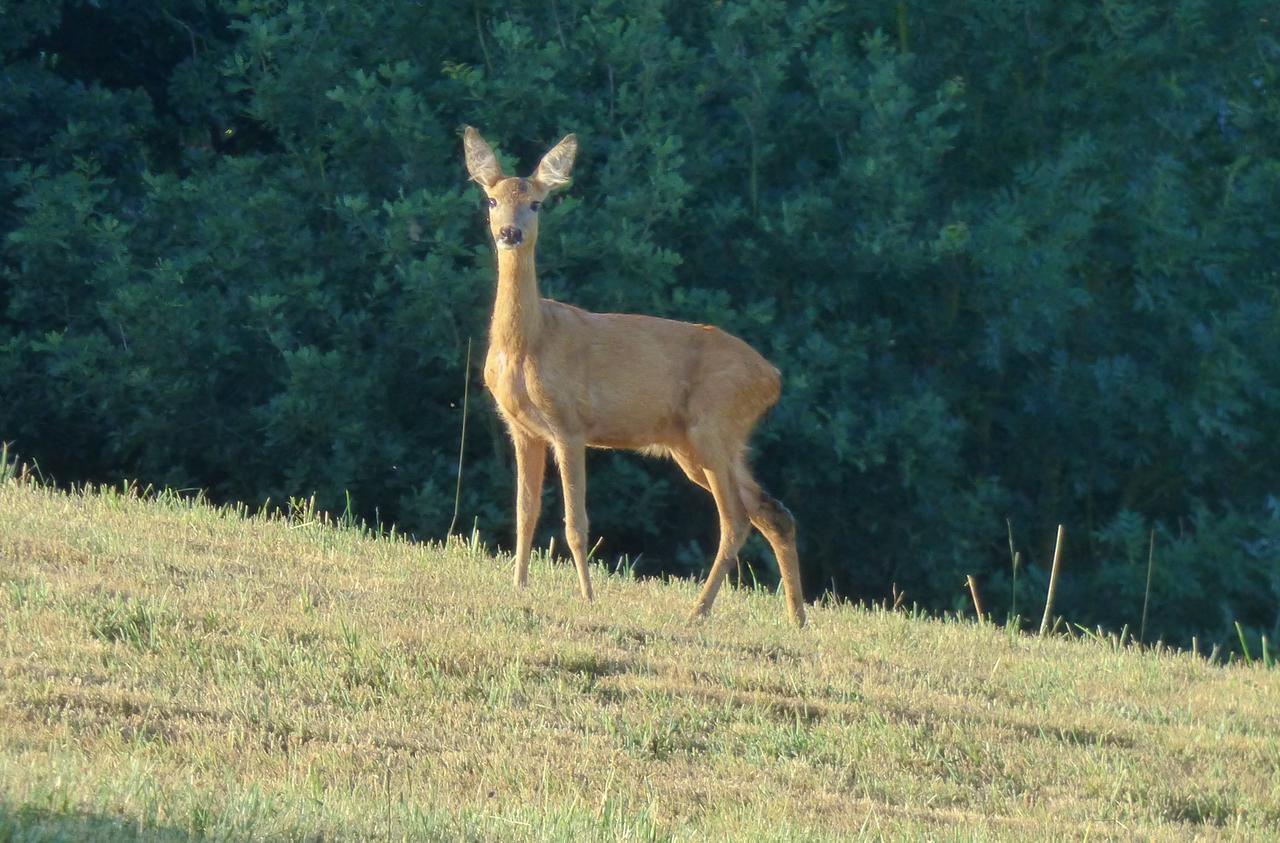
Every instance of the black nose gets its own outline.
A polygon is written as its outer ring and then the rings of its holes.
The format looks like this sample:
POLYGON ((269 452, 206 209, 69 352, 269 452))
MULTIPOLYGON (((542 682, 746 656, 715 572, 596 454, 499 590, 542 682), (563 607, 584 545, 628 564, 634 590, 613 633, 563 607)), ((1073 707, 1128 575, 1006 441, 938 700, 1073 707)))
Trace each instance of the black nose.
POLYGON ((504 226, 499 230, 498 239, 502 242, 509 245, 518 245, 522 242, 523 236, 522 230, 514 226, 504 226))

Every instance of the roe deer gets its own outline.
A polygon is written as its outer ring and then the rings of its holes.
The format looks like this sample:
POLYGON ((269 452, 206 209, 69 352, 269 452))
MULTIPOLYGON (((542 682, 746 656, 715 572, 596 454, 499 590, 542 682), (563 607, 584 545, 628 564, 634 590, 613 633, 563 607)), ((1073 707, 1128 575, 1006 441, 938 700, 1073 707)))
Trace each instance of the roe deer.
POLYGON ((535 265, 539 207, 549 193, 568 183, 578 144, 572 133, 547 152, 530 178, 505 177, 490 145, 469 125, 464 132, 465 159, 470 176, 486 192, 490 226, 496 244, 498 280, 483 376, 513 439, 517 468, 515 586, 525 587, 534 531, 540 511, 547 447, 553 448, 562 479, 567 543, 575 560, 582 598, 593 600, 587 560, 588 523, 585 507, 585 447, 624 448, 671 456, 690 479, 713 495, 719 513, 720 543, 712 569, 694 607, 694 617, 707 613, 752 524, 766 537, 776 555, 791 621, 803 627, 805 616, 793 518, 784 506, 761 490, 746 465, 747 440, 759 417, 780 398, 780 372, 745 342, 713 327, 641 315, 593 313, 539 296, 535 265))

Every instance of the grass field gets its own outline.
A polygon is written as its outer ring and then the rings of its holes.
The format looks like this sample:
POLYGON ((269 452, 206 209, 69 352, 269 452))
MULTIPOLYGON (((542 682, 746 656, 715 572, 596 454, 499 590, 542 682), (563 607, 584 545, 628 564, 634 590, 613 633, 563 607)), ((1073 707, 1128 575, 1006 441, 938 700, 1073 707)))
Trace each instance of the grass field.
POLYGON ((839 606, 814 606, 807 630, 787 626, 780 595, 728 589, 702 624, 686 621, 695 586, 599 576, 596 604, 578 602, 571 568, 535 559, 528 593, 512 592, 509 561, 462 542, 443 548, 383 539, 298 518, 256 517, 165 496, 150 500, 109 490, 68 494, 9 480, 0 488, 0 840, 240 839, 357 840, 1274 839, 1280 826, 1280 671, 1247 666, 1215 667, 1185 654, 1140 652, 1089 641, 1031 638, 996 627, 839 606))

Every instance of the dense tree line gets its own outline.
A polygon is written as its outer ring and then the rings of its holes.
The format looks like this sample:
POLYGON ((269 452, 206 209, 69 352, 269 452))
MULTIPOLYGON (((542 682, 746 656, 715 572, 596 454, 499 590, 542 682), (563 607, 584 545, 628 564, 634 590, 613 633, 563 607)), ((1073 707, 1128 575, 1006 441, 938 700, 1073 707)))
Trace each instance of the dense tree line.
MULTIPOLYGON (((1069 529, 1060 611, 1077 623, 1137 624, 1153 530, 1157 552, 1149 636, 1223 638, 1236 619, 1280 639, 1280 19, 1271 2, 1022 0, 662 3, 616 0, 327 3, 273 0, 28 0, 0 5, 0 436, 60 481, 130 477, 249 502, 303 496, 435 539, 451 521, 464 380, 473 386, 461 511, 486 537, 509 540, 513 491, 511 454, 477 378, 493 287, 493 260, 476 189, 466 183, 458 129, 476 124, 520 171, 568 130, 582 141, 574 186, 545 212, 539 260, 545 294, 597 310, 637 311, 717 324, 753 343, 784 372, 784 396, 755 441, 757 474, 797 513, 808 592, 880 599, 895 586, 930 608, 962 607, 964 574, 976 574, 990 609, 1038 612, 1055 524, 1069 529), (1027 560, 1013 591, 1010 542, 1027 560)), ((589 503, 606 559, 630 551, 639 572, 699 572, 714 550, 714 508, 668 464, 604 453, 591 457, 589 503)), ((757 577, 771 580, 763 545, 748 545, 757 577)), ((552 485, 542 538, 558 528, 552 485)))

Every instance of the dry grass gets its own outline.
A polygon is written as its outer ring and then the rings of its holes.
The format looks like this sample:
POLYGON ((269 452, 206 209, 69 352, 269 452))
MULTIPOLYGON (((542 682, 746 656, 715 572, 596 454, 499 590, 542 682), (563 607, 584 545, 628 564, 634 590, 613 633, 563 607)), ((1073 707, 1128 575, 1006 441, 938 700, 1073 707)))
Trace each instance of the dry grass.
POLYGON ((445 549, 383 540, 313 522, 252 517, 164 496, 156 501, 108 491, 70 494, 0 481, 0 840, 249 838, 439 840, 654 839, 1265 839, 1280 827, 1280 672, 1251 667, 1212 667, 1187 655, 1142 653, 1089 642, 1021 637, 997 628, 840 607, 815 607, 808 630, 790 629, 778 595, 728 590, 706 623, 686 622, 695 586, 600 577, 597 603, 584 607, 574 595, 573 570, 535 558, 529 592, 512 593, 508 560, 461 543, 445 549))

